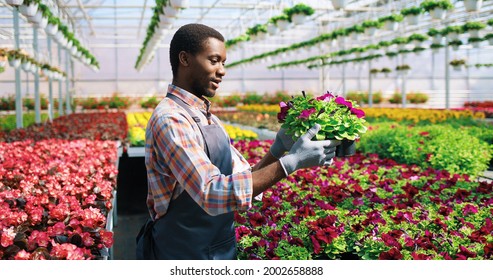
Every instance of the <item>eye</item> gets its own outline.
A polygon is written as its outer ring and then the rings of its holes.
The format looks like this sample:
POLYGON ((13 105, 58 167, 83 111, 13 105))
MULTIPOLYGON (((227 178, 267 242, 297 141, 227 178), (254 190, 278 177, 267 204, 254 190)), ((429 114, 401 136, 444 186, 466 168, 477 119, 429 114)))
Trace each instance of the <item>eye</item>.
POLYGON ((214 65, 218 63, 219 62, 218 59, 212 58, 214 59, 210 59, 211 64, 214 65))

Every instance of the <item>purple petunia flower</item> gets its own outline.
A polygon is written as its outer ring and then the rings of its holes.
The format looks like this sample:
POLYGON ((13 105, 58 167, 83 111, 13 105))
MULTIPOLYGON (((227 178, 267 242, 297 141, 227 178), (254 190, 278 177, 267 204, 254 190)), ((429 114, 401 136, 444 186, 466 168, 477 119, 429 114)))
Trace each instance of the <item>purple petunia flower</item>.
POLYGON ((316 109, 314 108, 309 108, 311 109, 306 109, 302 111, 302 112, 299 116, 298 118, 303 119, 308 119, 310 115, 316 112, 316 109))
POLYGON ((352 109, 353 107, 352 108, 352 103, 348 101, 347 101, 342 97, 336 97, 335 102, 335 103, 346 106, 347 108, 352 109))

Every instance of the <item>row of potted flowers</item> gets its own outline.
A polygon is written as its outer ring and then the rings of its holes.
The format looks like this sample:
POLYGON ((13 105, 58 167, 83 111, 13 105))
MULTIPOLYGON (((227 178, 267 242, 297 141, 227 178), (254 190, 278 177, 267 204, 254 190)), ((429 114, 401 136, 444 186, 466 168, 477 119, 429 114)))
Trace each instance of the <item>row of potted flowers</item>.
MULTIPOLYGON (((253 208, 246 212, 236 214, 236 236, 238 244, 238 255, 240 259, 450 259, 493 259, 493 224, 491 218, 493 214, 493 183, 475 182, 466 177, 431 169, 422 169, 416 166, 399 164, 391 160, 379 158, 375 155, 357 155, 347 158, 336 158, 333 165, 329 167, 299 170, 263 194, 262 201, 255 201, 253 208)), ((271 141, 239 141, 235 146, 253 163, 268 151, 271 141)))
POLYGON ((113 207, 114 190, 116 189, 116 175, 117 145, 115 141, 65 140, 54 139, 35 142, 29 140, 10 143, 0 143, 0 259, 72 259, 100 259, 107 256, 107 250, 113 246, 113 232, 107 226, 107 217, 113 207))
POLYGON ((19 68, 26 72, 34 73, 40 73, 51 79, 60 80, 64 80, 67 76, 65 72, 61 70, 57 67, 37 60, 22 50, 10 50, 2 48, 0 51, 0 67, 5 67, 8 59, 9 65, 14 68, 19 68))
POLYGON ((111 140, 125 142, 127 137, 128 126, 124 112, 99 112, 97 113, 78 113, 62 116, 53 120, 54 121, 41 124, 34 124, 26 128, 21 128, 6 132, 0 131, 0 142, 9 142, 22 141, 27 139, 31 139, 35 141, 50 139, 64 139, 73 140, 78 139, 101 140, 111 140))

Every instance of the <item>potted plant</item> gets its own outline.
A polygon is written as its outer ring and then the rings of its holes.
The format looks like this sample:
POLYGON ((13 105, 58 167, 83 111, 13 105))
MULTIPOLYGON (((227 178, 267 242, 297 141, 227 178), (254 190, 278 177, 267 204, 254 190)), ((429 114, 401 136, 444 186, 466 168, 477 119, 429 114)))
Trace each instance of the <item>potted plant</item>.
POLYGON ((453 70, 459 71, 461 70, 461 66, 465 65, 466 61, 463 59, 455 59, 449 62, 449 64, 455 69, 453 70))
POLYGON ((453 40, 448 42, 448 45, 452 47, 455 51, 459 49, 459 47, 463 44, 461 40, 457 39, 458 40, 453 40))
POLYGON ((401 14, 390 14, 392 15, 385 16, 378 19, 378 20, 384 24, 384 26, 385 30, 392 31, 396 31, 400 21, 401 23, 404 18, 401 14))
POLYGON ((399 65, 395 68, 397 72, 403 74, 407 74, 410 70, 411 69, 409 65, 405 64, 401 65, 399 65))
POLYGON ((414 33, 408 37, 408 41, 414 43, 414 44, 416 47, 420 47, 424 41, 426 41, 428 38, 428 36, 422 34, 414 33))
POLYGON ((384 73, 384 76, 387 77, 388 77, 388 74, 391 73, 391 69, 387 67, 385 67, 381 69, 380 72, 384 73))
POLYGON ((266 25, 267 30, 268 34, 272 36, 273 35, 277 34, 277 33, 279 30, 276 24, 272 20, 272 18, 271 18, 266 25))
POLYGON ((266 25, 262 24, 257 24, 252 27, 247 29, 246 34, 249 35, 251 40, 253 41, 265 39, 265 38, 267 34, 267 30, 266 25))
POLYGON ((489 44, 492 45, 493 45, 493 33, 488 33, 490 34, 486 34, 484 37, 485 40, 488 40, 489 44))
POLYGON ((440 44, 442 40, 442 33, 438 30, 434 28, 430 28, 427 32, 427 35, 431 37, 432 37, 432 44, 440 44))
POLYGON ((378 44, 379 47, 383 48, 384 52, 387 52, 389 48, 392 44, 392 42, 388 41, 380 41, 378 44))
POLYGON ((407 45, 409 41, 408 38, 401 37, 397 37, 393 39, 392 39, 391 43, 397 45, 397 46, 399 50, 403 50, 406 49, 406 45, 407 45))
POLYGON ((467 12, 476 12, 480 10, 482 6, 483 0, 457 0, 459 1, 463 1, 464 7, 467 12))
POLYGON ((453 9, 453 4, 449 1, 451 0, 426 0, 420 4, 420 8, 421 6, 425 11, 429 12, 430 15, 433 19, 440 20, 444 19, 447 11, 453 9))
POLYGON ((414 7, 405 8, 401 10, 401 14, 406 20, 406 22, 410 25, 416 25, 419 23, 419 19, 420 15, 423 11, 423 9, 421 7, 417 6, 412 6, 414 7))
POLYGON ((11 5, 12 6, 20 6, 23 2, 23 0, 5 0, 7 4, 11 5))
POLYGON ((462 26, 448 26, 442 30, 442 33, 445 37, 446 35, 447 40, 450 41, 458 40, 458 35, 464 33, 462 26))
POLYGON ((481 22, 466 22, 462 27, 464 32, 469 32, 470 36, 470 37, 477 38, 479 37, 479 31, 486 28, 486 24, 485 24, 481 22))
POLYGON ((284 12, 290 19, 294 24, 302 24, 308 16, 310 16, 314 14, 315 10, 311 7, 305 4, 301 3, 289 8, 285 9, 284 12))
POLYGON ((19 51, 15 50, 11 50, 7 52, 8 62, 9 60, 9 65, 14 68, 16 68, 20 67, 21 63, 21 57, 22 59, 23 55, 21 55, 19 51))
POLYGON ((369 72, 370 74, 371 75, 375 75, 379 73, 381 71, 379 69, 373 68, 372 69, 371 68, 369 72))
POLYGON ((475 37, 471 37, 468 39, 468 43, 472 45, 474 49, 475 48, 479 48, 480 44, 484 39, 483 38, 475 37))
POLYGON ((357 24, 350 27, 346 28, 346 33, 354 40, 358 40, 360 34, 364 33, 365 29, 360 25, 357 24))
POLYGON ((189 0, 170 0, 170 5, 175 8, 178 9, 184 9, 189 7, 189 0))
POLYGON ((40 0, 24 0, 22 4, 22 5, 19 6, 19 12, 25 16, 27 17, 31 17, 35 15, 37 11, 39 6, 40 0))
POLYGON ((439 49, 444 47, 444 45, 440 44, 438 44, 434 43, 430 45, 430 49, 431 48, 433 53, 438 53, 439 49))
POLYGON ((331 0, 332 6, 333 4, 334 9, 338 10, 343 9, 347 6, 348 0, 331 0))
POLYGON ((282 14, 278 16, 276 16, 271 18, 272 22, 275 23, 278 28, 282 31, 287 30, 290 24, 290 19, 286 14, 282 14))
POLYGON ((361 25, 365 30, 366 35, 370 36, 374 36, 376 32, 376 30, 382 27, 383 25, 383 23, 377 20, 364 20, 361 25))
POLYGON ((280 102, 280 113, 278 113, 278 121, 282 123, 281 127, 286 129, 286 133, 293 136, 294 141, 307 132, 306 131, 317 123, 321 126, 320 130, 313 139, 320 140, 336 139, 344 142, 336 149, 336 156, 349 156, 354 154, 355 142, 363 134, 367 132, 367 124, 364 111, 360 109, 357 103, 339 96, 334 96, 330 92, 315 98, 308 98, 303 91, 303 96, 299 95, 293 98, 288 103, 280 102))

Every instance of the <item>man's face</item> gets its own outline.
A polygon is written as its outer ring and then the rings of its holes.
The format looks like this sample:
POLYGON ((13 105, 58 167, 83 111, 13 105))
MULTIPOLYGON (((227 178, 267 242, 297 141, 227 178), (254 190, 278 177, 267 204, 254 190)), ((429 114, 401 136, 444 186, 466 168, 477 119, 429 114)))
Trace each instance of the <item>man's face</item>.
POLYGON ((225 43, 215 38, 209 38, 203 45, 203 50, 194 56, 190 56, 190 75, 189 75, 192 92, 193 93, 198 96, 213 97, 216 93, 216 91, 225 73, 224 63, 226 59, 226 52, 225 43))

